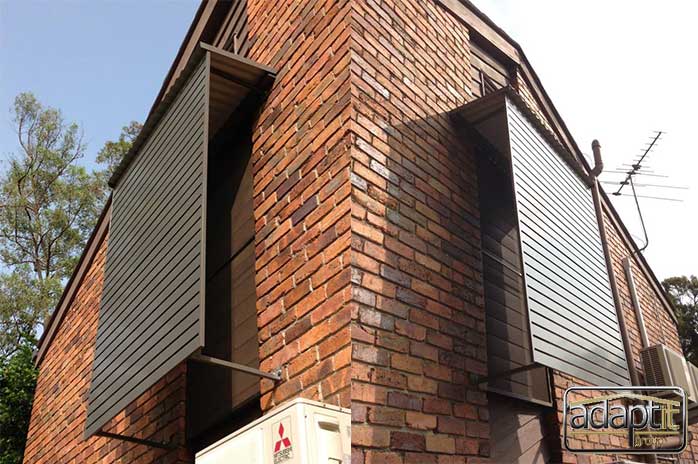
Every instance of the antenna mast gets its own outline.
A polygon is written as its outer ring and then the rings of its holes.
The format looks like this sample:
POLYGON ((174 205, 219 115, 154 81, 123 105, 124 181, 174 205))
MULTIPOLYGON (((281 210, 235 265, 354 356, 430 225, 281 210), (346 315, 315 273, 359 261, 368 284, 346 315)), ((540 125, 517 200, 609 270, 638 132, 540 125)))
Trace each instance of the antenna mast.
POLYGON ((658 178, 666 178, 666 176, 647 171, 647 167, 643 165, 649 155, 656 147, 665 131, 656 131, 642 151, 641 155, 630 164, 623 164, 626 168, 622 167, 607 173, 624 174, 624 178, 620 182, 616 181, 603 181, 604 184, 618 185, 618 189, 611 194, 615 196, 632 196, 635 204, 640 221, 644 238, 644 245, 638 249, 638 253, 643 252, 648 246, 649 240, 645 222, 639 202, 639 198, 679 202, 682 200, 660 196, 642 195, 638 195, 636 189, 639 187, 658 188, 681 189, 687 188, 667 185, 634 183, 635 176, 648 176, 658 178), (632 193, 623 193, 623 188, 629 184, 632 193))
MULTIPOLYGON (((612 194, 616 196, 621 195, 622 188, 627 184, 632 182, 632 177, 637 174, 642 167, 642 163, 647 156, 661 137, 663 133, 662 131, 657 131, 655 136, 646 148, 644 152, 639 159, 635 163, 631 165, 631 169, 627 171, 626 178, 620 182, 620 185, 617 191, 612 194)), ((635 195, 634 187, 633 189, 633 195, 635 195)), ((635 198, 637 202, 637 197, 635 197, 635 198)), ((638 212, 639 210, 639 204, 638 206, 638 212)))

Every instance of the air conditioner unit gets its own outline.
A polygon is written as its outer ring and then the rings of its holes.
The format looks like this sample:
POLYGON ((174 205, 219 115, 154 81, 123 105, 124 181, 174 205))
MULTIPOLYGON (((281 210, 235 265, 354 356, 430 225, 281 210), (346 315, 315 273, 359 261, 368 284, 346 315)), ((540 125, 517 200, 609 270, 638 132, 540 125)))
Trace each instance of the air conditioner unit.
POLYGON ((279 406, 261 418, 215 443, 196 454, 195 464, 351 464, 351 419, 350 410, 300 398, 279 406))
POLYGON ((694 383, 687 363, 682 355, 670 349, 664 345, 659 344, 641 350, 641 358, 644 369, 646 385, 653 386, 677 386, 682 388, 685 393, 689 408, 692 403, 696 403, 697 399, 696 392, 694 388, 694 383))

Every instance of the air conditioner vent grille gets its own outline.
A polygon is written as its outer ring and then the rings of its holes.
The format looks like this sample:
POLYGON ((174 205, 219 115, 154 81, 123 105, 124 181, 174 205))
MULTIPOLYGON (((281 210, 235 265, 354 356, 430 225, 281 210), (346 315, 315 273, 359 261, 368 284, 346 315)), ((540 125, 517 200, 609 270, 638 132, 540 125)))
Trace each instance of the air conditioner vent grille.
POLYGON ((646 348, 641 351, 641 359, 645 373, 645 384, 651 386, 675 386, 680 387, 684 390, 687 400, 695 403, 697 399, 694 386, 695 382, 688 364, 682 354, 676 352, 664 345, 659 344, 646 348))
POLYGON ((671 385, 671 379, 667 377, 668 372, 663 372, 661 358, 664 357, 660 346, 658 345, 646 349, 641 352, 642 363, 645 371, 645 376, 646 384, 656 386, 667 385, 671 385))

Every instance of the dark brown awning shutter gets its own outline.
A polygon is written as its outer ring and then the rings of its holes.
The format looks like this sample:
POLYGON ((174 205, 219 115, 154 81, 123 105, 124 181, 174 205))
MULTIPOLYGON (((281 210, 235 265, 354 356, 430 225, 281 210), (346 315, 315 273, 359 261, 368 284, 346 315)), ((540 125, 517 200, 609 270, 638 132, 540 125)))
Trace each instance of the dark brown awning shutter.
POLYGON ((110 182, 114 189, 106 265, 85 434, 90 436, 97 432, 121 410, 156 383, 163 375, 204 346, 204 337, 207 162, 209 138, 242 106, 248 107, 273 81, 274 71, 235 55, 201 44, 166 98, 154 109, 132 149, 117 170, 110 182))
POLYGON ((597 385, 623 385, 629 382, 626 360, 592 198, 587 179, 578 161, 558 143, 554 137, 511 89, 504 89, 467 105, 456 113, 456 117, 465 122, 505 156, 513 187, 520 245, 528 323, 526 330, 531 340, 531 363, 553 368, 597 385))

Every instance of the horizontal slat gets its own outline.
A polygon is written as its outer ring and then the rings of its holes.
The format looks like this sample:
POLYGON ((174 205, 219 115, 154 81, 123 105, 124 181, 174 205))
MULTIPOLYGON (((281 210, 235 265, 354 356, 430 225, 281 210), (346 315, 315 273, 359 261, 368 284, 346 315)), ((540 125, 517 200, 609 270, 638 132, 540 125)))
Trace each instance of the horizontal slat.
POLYGON ((600 368, 593 364, 589 363, 578 357, 573 352, 566 352, 555 345, 547 343, 545 340, 540 340, 540 344, 534 348, 534 354, 537 361, 541 364, 589 382, 595 385, 628 385, 628 380, 624 370, 612 371, 600 368))
POLYGON ((583 249, 580 243, 571 238, 552 225, 543 231, 539 225, 540 222, 550 222, 556 220, 536 209, 522 209, 520 211, 520 227, 524 242, 537 242, 549 253, 559 254, 562 261, 572 261, 581 272, 596 283, 600 290, 606 286, 607 277, 601 274, 601 267, 594 257, 590 255, 589 251, 583 249))
MULTIPOLYGON (((592 222, 594 219, 590 211, 586 210, 583 203, 591 200, 591 193, 588 191, 584 192, 583 198, 579 199, 576 195, 560 190, 565 188, 565 184, 559 181, 558 173, 550 170, 545 167, 540 167, 535 160, 520 155, 513 157, 515 162, 519 163, 519 173, 526 174, 529 182, 539 187, 534 192, 545 192, 545 197, 553 205, 566 208, 560 212, 570 216, 584 229, 593 232, 592 222)), ((528 148, 520 148, 517 138, 512 138, 511 142, 512 150, 525 150, 528 148)), ((566 166, 562 165, 559 167, 563 168, 566 166)))
MULTIPOLYGON (((563 347, 568 347, 581 357, 601 367, 613 370, 624 368, 624 360, 621 356, 611 355, 599 350, 598 345, 593 339, 580 337, 574 329, 570 327, 561 330, 558 324, 545 318, 536 318, 531 330, 534 337, 539 337, 555 343, 563 347)), ((535 307, 531 311, 536 311, 539 309, 535 307)))
MULTIPOLYGON (((591 229, 577 228, 569 231, 569 224, 577 224, 577 219, 561 211, 564 211, 564 204, 554 204, 543 189, 536 190, 537 186, 528 182, 524 177, 516 185, 519 190, 520 201, 519 205, 523 206, 523 210, 530 215, 536 216, 538 220, 545 219, 551 222, 549 235, 555 234, 557 239, 563 239, 565 243, 575 246, 576 252, 585 258, 593 267, 597 267, 601 263, 597 256, 601 251, 600 245, 597 247, 593 240, 592 234, 598 234, 598 229, 591 229)), ((540 232, 549 232, 545 230, 540 232)))
MULTIPOLYGON (((142 241, 148 250, 141 253, 133 253, 126 259, 121 260, 117 268, 126 270, 109 278, 113 284, 109 293, 105 293, 102 299, 102 305, 110 310, 100 322, 102 324, 108 324, 112 319, 120 317, 122 311, 111 311, 112 306, 123 303, 124 295, 134 295, 135 293, 128 283, 134 281, 137 276, 142 273, 148 273, 154 276, 159 276, 166 266, 171 267, 165 257, 170 257, 186 245, 180 242, 190 230, 199 228, 201 217, 200 212, 195 209, 195 205, 201 202, 201 195, 192 193, 191 197, 180 208, 172 211, 174 223, 168 222, 161 228, 157 229, 158 234, 153 234, 143 237, 142 241), (158 256, 162 259, 153 259, 158 256)), ((98 335, 97 342, 98 348, 103 337, 98 335)), ((126 309, 128 304, 121 308, 126 309)), ((144 283, 143 287, 149 285, 144 283)))
MULTIPOLYGON (((129 228, 143 225, 142 215, 157 207, 156 212, 168 206, 162 203, 160 198, 154 198, 152 194, 159 193, 165 184, 174 184, 178 181, 167 182, 174 177, 192 173, 191 163, 202 162, 196 156, 204 142, 203 135, 193 123, 194 119, 182 121, 187 127, 178 134, 174 136, 170 143, 177 143, 170 148, 167 153, 158 155, 163 157, 156 167, 145 169, 147 176, 142 183, 132 189, 129 195, 119 205, 119 216, 114 218, 114 232, 118 234, 122 232, 123 228, 129 228), (189 153, 189 157, 182 157, 182 153, 189 153)), ((166 185, 171 189, 177 185, 166 185)), ((115 196, 120 195, 115 192, 115 196)), ((116 252, 116 248, 112 253, 116 252)))
MULTIPOLYGON (((599 353, 598 347, 591 346, 587 344, 583 345, 576 345, 571 342, 569 337, 573 334, 569 332, 558 332, 554 329, 532 324, 532 334, 534 338, 539 338, 547 343, 557 346, 562 352, 569 353, 560 358, 571 364, 582 360, 594 366, 594 370, 606 370, 612 372, 621 372, 625 370, 625 364, 623 358, 617 357, 610 357, 604 356, 604 353, 599 353)), ((535 349, 540 349, 541 345, 537 343, 535 349)), ((556 355, 552 351, 551 354, 556 355)))
MULTIPOLYGON (((145 220, 138 227, 134 227, 133 236, 141 237, 138 245, 142 250, 147 248, 147 252, 137 253, 131 252, 136 244, 127 244, 112 254, 112 269, 135 269, 142 266, 144 261, 150 259, 150 255, 157 252, 168 244, 166 239, 179 232, 174 226, 181 227, 183 222, 188 221, 191 215, 197 215, 200 219, 200 213, 190 203, 201 203, 201 179, 198 173, 201 169, 201 161, 196 164, 189 166, 189 171, 184 171, 182 176, 175 176, 172 189, 160 193, 159 198, 166 205, 169 199, 181 196, 187 202, 178 208, 165 208, 158 210, 154 208, 152 212, 144 212, 145 220), (191 214, 188 218, 187 213, 191 214)), ((108 279, 113 279, 113 285, 103 293, 102 302, 110 301, 114 292, 118 291, 123 289, 117 276, 110 275, 108 279)), ((129 278, 129 275, 124 273, 120 278, 129 278)), ((115 247, 122 244, 114 243, 115 247)))
POLYGON ((88 432, 92 430, 96 431, 120 411, 127 405, 142 393, 137 393, 143 384, 143 378, 153 384, 159 380, 182 362, 182 358, 188 358, 200 345, 198 334, 198 321, 187 328, 187 331, 180 334, 178 343, 169 344, 151 363, 154 367, 150 370, 139 371, 139 376, 130 378, 128 382, 120 387, 118 393, 108 396, 113 401, 100 403, 103 407, 89 415, 86 427, 88 432))
POLYGON ((198 241, 193 244, 187 242, 187 249, 183 249, 175 255, 171 261, 177 260, 177 265, 141 292, 119 306, 136 305, 151 311, 126 312, 122 320, 114 320, 110 325, 104 327, 111 329, 109 337, 105 337, 99 349, 103 354, 100 359, 95 361, 93 367, 96 373, 100 372, 102 364, 111 362, 110 356, 115 349, 124 356, 128 353, 128 345, 138 339, 134 336, 145 337, 150 326, 156 324, 163 313, 167 311, 177 303, 172 299, 173 295, 177 295, 181 298, 181 291, 199 283, 200 277, 197 272, 200 255, 200 245, 198 241), (132 326, 139 327, 139 332, 132 332, 119 330, 120 327, 129 327, 132 326), (171 292, 176 285, 175 292, 171 292))
POLYGON ((560 191, 560 193, 573 199, 576 204, 584 212, 586 208, 585 199, 589 192, 587 186, 569 166, 550 146, 522 116, 514 114, 510 119, 514 124, 518 123, 521 130, 516 132, 512 132, 511 137, 515 140, 520 141, 529 148, 528 149, 519 151, 515 156, 528 156, 530 161, 536 162, 538 166, 547 166, 549 172, 556 174, 549 180, 560 187, 567 186, 567 190, 560 191))
POLYGON ((570 310, 566 307, 559 303, 559 299, 552 299, 549 295, 536 290, 536 286, 532 286, 529 293, 530 307, 539 308, 538 312, 543 317, 555 321, 558 325, 574 326, 580 335, 592 339, 598 336, 597 345, 612 354, 623 356, 623 351, 619 347, 617 343, 620 337, 619 333, 612 333, 608 327, 604 326, 599 327, 591 324, 589 318, 570 310))
MULTIPOLYGON (((597 306, 607 308, 613 305, 611 293, 601 294, 586 280, 577 274, 572 265, 559 264, 554 261, 552 255, 548 254, 544 246, 532 247, 527 246, 524 251, 524 256, 529 259, 532 265, 557 283, 561 283, 567 292, 577 296, 595 307, 597 306)), ((616 321, 615 312, 604 311, 608 318, 612 321, 616 321)))
MULTIPOLYGON (((139 363, 146 367, 158 352, 157 347, 164 347, 175 341, 179 336, 178 330, 183 321, 195 322, 199 319, 196 313, 198 306, 199 289, 191 291, 186 291, 179 290, 177 294, 179 297, 176 305, 172 305, 159 313, 157 323, 147 326, 138 339, 133 339, 121 346, 118 352, 113 352, 111 356, 106 357, 107 364, 103 364, 103 369, 95 372, 100 374, 100 381, 94 383, 90 393, 97 395, 106 394, 111 389, 118 388, 118 384, 127 372, 134 373, 134 366, 128 364, 128 359, 137 359, 139 363)), ((190 276, 183 284, 185 289, 195 287, 199 280, 190 276)))
POLYGON ((534 261, 526 265, 527 286, 530 286, 535 283, 539 291, 547 293, 551 298, 560 302, 563 307, 570 311, 574 312, 587 319, 589 324, 596 326, 598 328, 609 328, 610 333, 616 333, 612 328, 614 320, 609 315, 607 311, 594 305, 570 291, 565 287, 563 283, 558 282, 536 267, 534 261))
MULTIPOLYGON (((155 153, 159 151, 163 148, 163 144, 172 134, 172 128, 181 127, 181 119, 190 117, 190 111, 195 103, 201 103, 203 90, 202 85, 206 78, 206 74, 203 68, 201 68, 191 74, 187 87, 181 89, 177 96, 173 99, 165 114, 154 128, 150 132, 147 139, 143 141, 139 149, 139 153, 155 153)), ((142 182, 142 171, 131 169, 129 164, 129 169, 125 171, 119 180, 119 186, 124 186, 136 184, 142 182), (126 183, 128 178, 132 179, 126 183)), ((143 163, 143 166, 150 166, 149 162, 140 157, 139 163, 143 163)), ((139 157, 135 156, 131 164, 139 157)))
MULTIPOLYGON (((551 185, 540 178, 541 173, 528 169, 524 163, 518 171, 517 181, 517 187, 529 202, 537 204, 540 209, 548 211, 552 215, 563 221, 578 224, 579 228, 568 232, 574 233, 572 236, 584 236, 587 234, 593 234, 595 229, 591 224, 589 218, 584 217, 579 215, 574 207, 569 204, 563 197, 558 196, 551 185)), ((592 250, 596 249, 595 243, 591 242, 590 246, 584 246, 592 250)))
POLYGON ((142 177, 136 178, 134 187, 123 186, 114 192, 115 196, 127 191, 132 191, 118 206, 125 213, 114 217, 114 231, 119 233, 123 227, 130 227, 133 222, 133 218, 143 210, 143 205, 138 201, 143 199, 143 194, 152 193, 153 189, 162 185, 162 176, 178 166, 183 161, 180 157, 180 153, 172 148, 178 147, 188 151, 190 146, 203 142, 203 134, 198 133, 197 126, 194 122, 199 118, 195 117, 199 110, 192 110, 189 117, 183 118, 180 122, 183 126, 179 128, 175 127, 172 129, 173 133, 168 135, 163 141, 164 147, 147 160, 141 160, 144 164, 149 162, 149 165, 141 166, 139 172, 142 177))
MULTIPOLYGON (((154 154, 160 153, 171 136, 178 133, 172 131, 182 128, 182 121, 191 116, 191 107, 197 103, 202 103, 203 95, 203 91, 200 87, 202 84, 204 75, 195 73, 191 86, 183 90, 168 110, 166 115, 144 144, 139 153, 151 152, 154 154)), ((128 169, 119 182, 119 187, 129 188, 134 184, 139 184, 143 182, 144 170, 151 169, 151 166, 159 161, 159 157, 149 157, 146 159, 140 158, 141 169, 128 169)), ((117 189, 115 193, 123 190, 117 189)))

